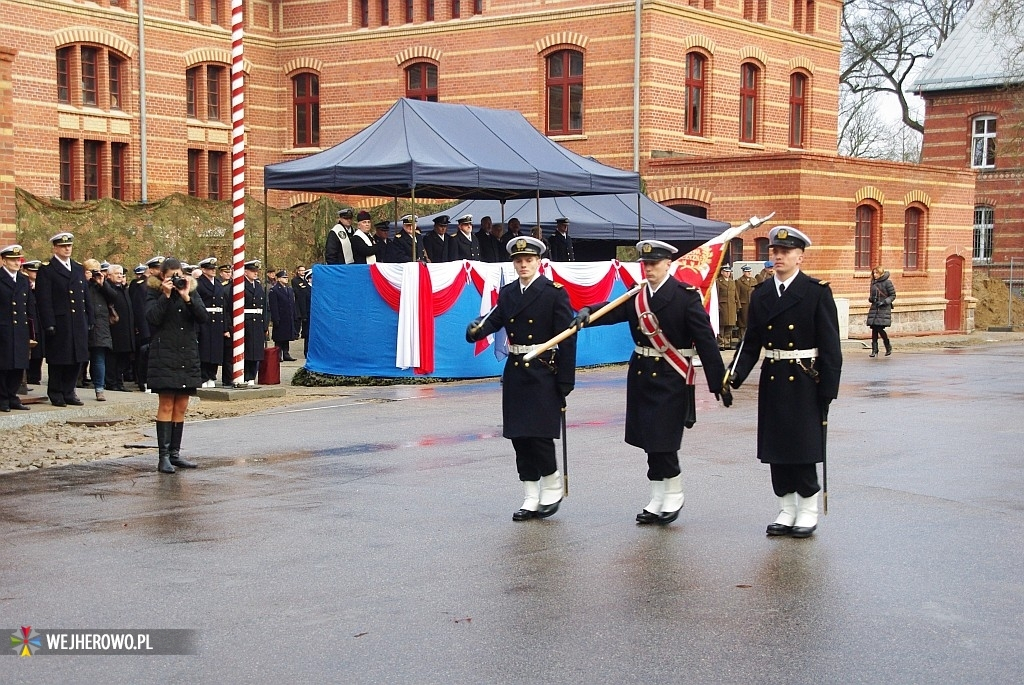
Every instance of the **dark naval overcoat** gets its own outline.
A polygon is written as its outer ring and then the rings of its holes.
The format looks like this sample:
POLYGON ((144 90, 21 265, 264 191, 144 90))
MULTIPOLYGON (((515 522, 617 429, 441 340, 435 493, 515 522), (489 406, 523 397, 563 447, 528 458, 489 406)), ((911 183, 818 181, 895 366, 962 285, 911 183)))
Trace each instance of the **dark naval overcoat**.
POLYGON ((268 316, 266 298, 264 289, 258 278, 252 282, 245 278, 244 283, 244 296, 245 322, 244 327, 244 360, 263 362, 268 316))
POLYGON ((822 462, 824 451, 822 428, 822 406, 838 396, 842 359, 837 310, 829 284, 799 272, 780 299, 772 277, 752 289, 748 325, 734 375, 734 386, 739 388, 765 350, 819 350, 812 367, 816 378, 803 367, 810 367, 811 360, 763 359, 759 382, 757 456, 761 462, 783 464, 808 464, 822 462))
MULTIPOLYGON (((558 344, 557 350, 549 351, 528 362, 523 361, 523 354, 509 354, 504 368, 502 385, 503 437, 508 438, 538 437, 543 438, 558 438, 561 434, 561 411, 563 400, 558 385, 574 385, 576 356, 576 335, 558 344)), ((543 343, 569 327, 574 316, 565 288, 541 275, 523 293, 518 280, 504 286, 499 293, 497 307, 484 322, 478 334, 478 340, 504 327, 510 345, 534 345, 543 343)))
POLYGON ((55 256, 39 269, 35 291, 39 323, 44 333, 48 327, 56 331, 46 339, 46 359, 50 364, 65 365, 83 363, 89 360, 89 329, 92 324, 91 300, 83 266, 72 260, 70 271, 55 256))
MULTIPOLYGON (((685 420, 693 411, 691 394, 683 377, 660 356, 642 356, 634 352, 630 358, 627 381, 625 442, 648 452, 674 452, 680 449, 685 420)), ((695 348, 699 356, 710 392, 720 392, 725 370, 714 332, 698 291, 669 276, 667 280, 649 300, 650 311, 657 317, 659 327, 674 347, 679 350, 695 348)), ((634 297, 591 324, 602 325, 627 322, 635 345, 646 348, 653 348, 650 338, 640 330, 634 297)), ((593 305, 594 310, 603 305, 593 305)))
POLYGON ((0 267, 0 370, 28 369, 30 354, 29 342, 31 338, 29 321, 32 310, 35 306, 33 291, 27 277, 19 272, 13 280, 6 270, 0 267))
POLYGON ((223 364, 225 341, 224 333, 230 329, 229 322, 231 318, 229 290, 216 278, 211 281, 205 274, 198 278, 196 291, 206 308, 209 318, 207 322, 199 324, 199 356, 202 363, 218 365, 223 364))

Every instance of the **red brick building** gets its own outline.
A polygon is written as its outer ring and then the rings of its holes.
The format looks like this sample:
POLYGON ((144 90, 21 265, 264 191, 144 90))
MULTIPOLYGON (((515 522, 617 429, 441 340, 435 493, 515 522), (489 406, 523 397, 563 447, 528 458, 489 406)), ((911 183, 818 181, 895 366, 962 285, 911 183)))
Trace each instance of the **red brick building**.
POLYGON ((1022 107, 1020 87, 1024 76, 1009 69, 1010 61, 1001 41, 992 36, 992 4, 979 0, 936 52, 913 85, 926 102, 926 123, 922 152, 923 163, 970 169, 977 173, 974 218, 973 260, 975 267, 987 270, 995 277, 1008 279, 1011 259, 1015 262, 1015 283, 1024 277, 1024 200, 1022 196, 1022 107))
MULTIPOLYGON (((850 299, 851 332, 863 321, 870 266, 883 260, 900 292, 896 329, 941 330, 947 299, 959 306, 947 325, 970 329, 970 260, 957 262, 970 238, 973 174, 836 158, 841 0, 649 0, 641 5, 639 46, 635 40, 636 6, 633 2, 482 0, 355 0, 351 2, 247 2, 245 58, 248 185, 250 193, 262 195, 262 166, 329 148, 366 126, 402 96, 520 110, 540 131, 575 151, 621 168, 639 168, 654 199, 732 223, 776 210, 776 222, 796 225, 816 239, 807 261, 808 272, 831 280, 838 296, 850 299)), ((79 200, 106 196, 142 200, 140 145, 140 70, 145 73, 147 199, 177 192, 226 199, 230 189, 230 7, 225 0, 154 0, 145 4, 145 51, 140 50, 135 0, 72 2, 0 0, 4 41, 17 52, 12 73, 15 109, 16 185, 36 194, 79 200)), ((737 244, 733 259, 759 259, 767 226, 737 244)), ((306 200, 307 196, 272 192, 269 200, 280 207, 306 200)))

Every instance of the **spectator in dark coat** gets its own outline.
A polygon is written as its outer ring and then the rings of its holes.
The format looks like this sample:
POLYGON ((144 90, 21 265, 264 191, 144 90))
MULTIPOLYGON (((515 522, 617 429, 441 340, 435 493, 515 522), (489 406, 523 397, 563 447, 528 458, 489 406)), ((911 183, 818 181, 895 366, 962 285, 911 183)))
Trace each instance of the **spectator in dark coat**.
POLYGON ((116 315, 116 323, 111 316, 110 326, 112 349, 108 355, 106 371, 106 389, 118 391, 125 391, 124 383, 125 375, 130 371, 132 355, 135 349, 135 319, 131 301, 125 284, 123 266, 114 264, 110 266, 106 283, 111 309, 116 315))
POLYGON ((34 306, 34 298, 29 280, 19 269, 23 254, 21 245, 6 246, 0 253, 3 265, 0 269, 0 412, 9 412, 13 409, 20 410, 29 409, 20 400, 17 393, 29 361, 30 337, 29 315, 34 306))
POLYGON ((458 230, 454 236, 450 238, 450 253, 451 261, 462 260, 473 260, 478 261, 482 259, 479 239, 472 231, 472 215, 466 214, 457 218, 458 230))
POLYGON ((48 368, 47 394, 52 406, 83 405, 75 391, 82 365, 89 359, 89 328, 92 324, 92 313, 84 267, 71 259, 74 235, 63 231, 51 237, 53 256, 47 264, 40 269, 35 294, 40 323, 46 336, 46 356, 48 368))
POLYGON ((150 277, 147 283, 150 293, 145 314, 152 332, 149 357, 148 382, 159 398, 156 425, 159 456, 158 469, 161 473, 175 473, 175 467, 195 469, 196 463, 181 458, 180 450, 185 414, 190 396, 195 394, 202 381, 198 347, 198 325, 207 321, 209 316, 201 299, 195 294, 196 282, 182 272, 181 261, 169 256, 161 263, 161 277, 150 277))
POLYGON ((214 387, 218 369, 224 359, 224 338, 230 335, 229 323, 230 319, 229 298, 228 294, 216 276, 217 260, 213 257, 208 257, 198 262, 201 273, 197 280, 197 294, 201 298, 209 316, 209 321, 199 325, 199 350, 203 383, 203 387, 214 387))
POLYGON ((372 225, 370 212, 360 211, 357 216, 357 225, 351 239, 354 264, 373 264, 381 260, 380 258, 386 248, 385 244, 377 242, 371 236, 372 225))
MULTIPOLYGON (((307 279, 307 273, 304 265, 297 265, 296 274, 291 281, 291 285, 295 299, 296 316, 299 328, 298 332, 303 341, 303 351, 304 357, 308 352, 309 326, 310 317, 311 291, 310 283, 307 279)), ((382 250, 386 249, 386 243, 379 241, 382 250)))
POLYGON ((412 215, 406 215, 401 218, 402 229, 396 237, 390 242, 386 261, 392 263, 403 263, 415 260, 421 261, 425 259, 424 243, 423 238, 416 229, 416 217, 412 215))
POLYGON ((556 220, 556 231, 550 237, 548 241, 550 248, 549 258, 551 261, 566 262, 575 261, 574 246, 571 238, 568 233, 570 220, 564 216, 556 220))
POLYGON ((493 235, 494 230, 493 226, 493 222, 490 216, 484 216, 481 220, 480 225, 480 229, 476 234, 477 240, 480 246, 481 260, 490 263, 496 263, 504 261, 505 249, 499 242, 499 238, 493 235))
POLYGON ((446 233, 449 225, 449 218, 446 214, 434 218, 434 230, 423 237, 423 242, 429 262, 434 263, 440 263, 451 261, 451 237, 446 233))
POLYGON ((251 260, 244 263, 244 310, 245 314, 244 329, 244 380, 247 385, 255 385, 264 355, 268 317, 266 315, 266 295, 259 278, 260 260, 251 260))
POLYGON ((100 263, 94 259, 86 259, 83 264, 88 283, 92 313, 92 325, 88 331, 90 372, 97 401, 105 401, 105 386, 107 359, 108 354, 112 352, 113 346, 110 327, 110 305, 114 294, 106 289, 106 274, 100 267, 100 263))
POLYGON ((290 341, 297 338, 296 309, 295 305, 294 294, 288 282, 288 275, 286 271, 282 270, 276 273, 277 281, 268 294, 268 300, 272 325, 272 338, 280 350, 279 354, 281 361, 295 361, 290 352, 290 341))
POLYGON ((29 260, 21 264, 22 272, 28 280, 33 291, 33 296, 29 314, 30 334, 31 338, 36 344, 30 348, 29 366, 26 372, 26 384, 37 385, 41 383, 41 369, 43 360, 45 356, 45 338, 39 320, 38 310, 34 295, 37 275, 42 264, 39 260, 29 260))
POLYGON ((870 307, 866 321, 872 332, 872 351, 869 357, 876 357, 878 353, 878 337, 882 338, 885 349, 885 356, 890 356, 892 352, 892 346, 885 329, 892 324, 892 306, 896 296, 896 291, 890 279, 890 273, 877 265, 872 271, 872 280, 869 297, 870 307))

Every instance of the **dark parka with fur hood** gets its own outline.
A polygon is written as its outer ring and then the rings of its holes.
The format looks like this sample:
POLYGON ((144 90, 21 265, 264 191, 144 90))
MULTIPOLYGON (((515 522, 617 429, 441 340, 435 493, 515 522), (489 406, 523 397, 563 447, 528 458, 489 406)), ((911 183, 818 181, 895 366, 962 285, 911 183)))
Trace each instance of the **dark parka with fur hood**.
POLYGON ((190 279, 190 300, 187 304, 175 290, 169 298, 164 296, 161 290, 162 279, 151 275, 147 280, 146 318, 151 334, 147 383, 154 392, 191 390, 200 386, 203 381, 200 368, 198 341, 198 324, 207 322, 209 317, 202 300, 196 292, 196 280, 190 279))
POLYGON ((880 277, 872 280, 869 297, 871 305, 866 320, 866 326, 873 326, 890 327, 892 320, 892 306, 896 296, 896 291, 890 279, 890 271, 884 271, 880 277))

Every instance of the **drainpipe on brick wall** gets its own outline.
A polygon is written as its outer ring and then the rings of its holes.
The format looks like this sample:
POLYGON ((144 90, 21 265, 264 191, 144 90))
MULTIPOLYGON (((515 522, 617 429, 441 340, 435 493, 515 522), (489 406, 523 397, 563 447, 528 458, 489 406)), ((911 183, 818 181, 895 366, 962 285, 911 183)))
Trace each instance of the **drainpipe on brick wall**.
POLYGON ((633 119, 633 171, 639 173, 640 127, 640 81, 641 71, 640 67, 641 49, 641 20, 642 0, 635 0, 634 72, 633 95, 634 114, 633 119))
POLYGON ((144 28, 144 0, 138 0, 138 22, 139 66, 139 84, 140 102, 139 106, 140 164, 140 199, 142 203, 148 203, 147 153, 147 128, 146 105, 146 87, 145 76, 146 70, 144 28))

